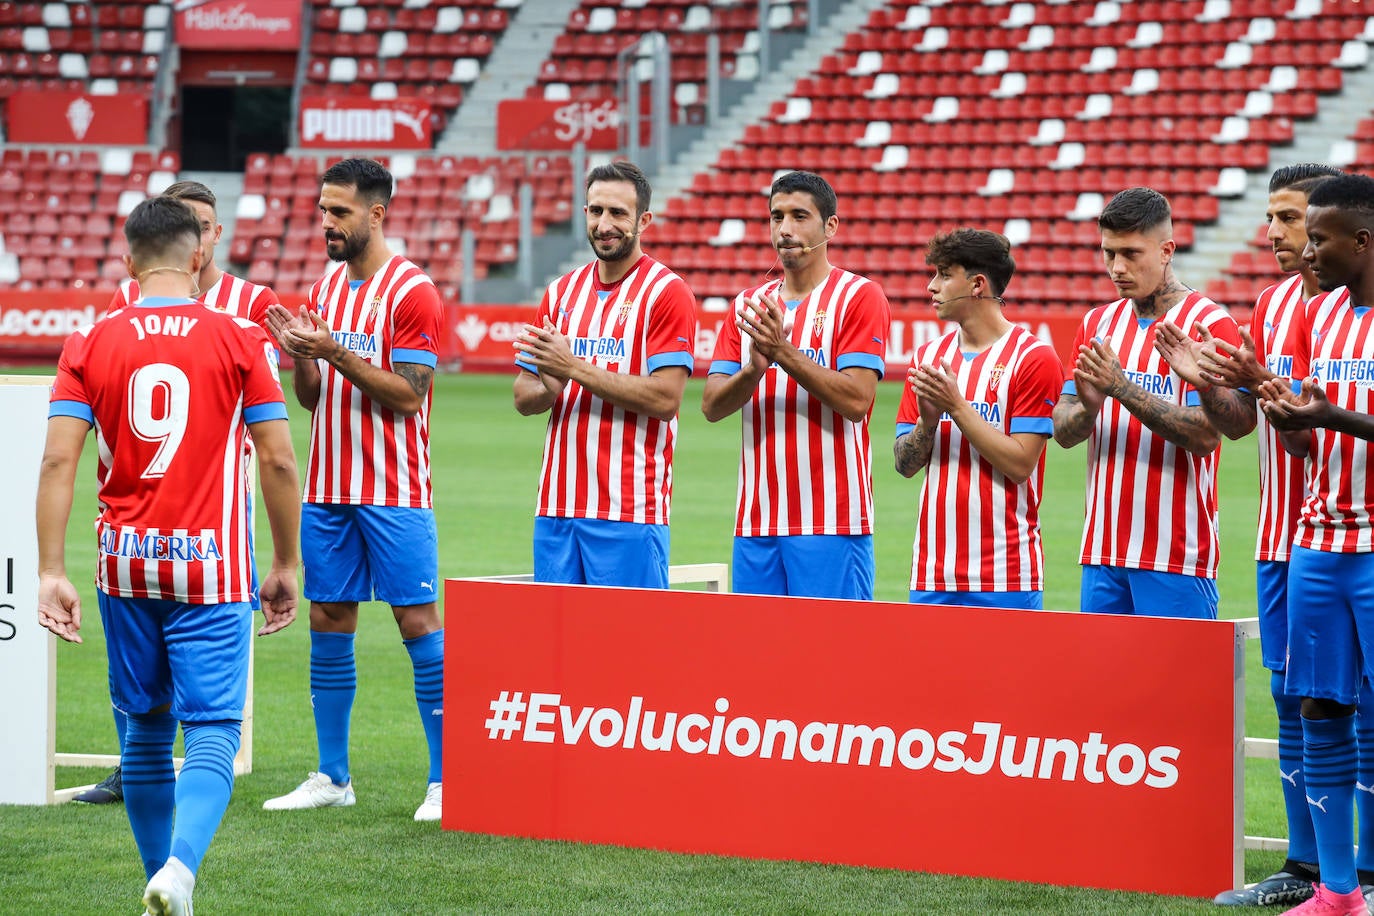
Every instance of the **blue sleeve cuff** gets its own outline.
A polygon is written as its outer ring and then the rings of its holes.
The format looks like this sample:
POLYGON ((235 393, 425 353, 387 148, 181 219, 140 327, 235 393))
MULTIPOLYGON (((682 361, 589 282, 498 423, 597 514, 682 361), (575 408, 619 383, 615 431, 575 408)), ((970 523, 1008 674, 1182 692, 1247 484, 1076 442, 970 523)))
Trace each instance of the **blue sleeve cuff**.
POLYGON ((1076 385, 1075 380, 1069 379, 1064 382, 1061 394, 1066 395, 1077 396, 1076 385))
POLYGON ((244 408, 243 414, 245 422, 249 424, 273 420, 288 420, 288 413, 284 402, 270 402, 244 408))
POLYGON ((406 363, 424 365, 430 368, 435 368, 437 364, 437 354, 430 351, 415 349, 392 349, 391 360, 393 365, 399 363, 406 363))
POLYGON ((646 362, 647 367, 650 373, 662 368, 672 366, 680 366, 688 369, 689 375, 694 367, 695 362, 692 354, 684 351, 670 351, 649 356, 646 362))
POLYGON ((711 363, 708 372, 711 375, 720 374, 729 375, 733 375, 740 371, 742 363, 738 361, 716 360, 711 363))
POLYGON ((94 427, 94 416, 92 408, 84 402, 67 400, 58 400, 50 403, 48 417, 52 418, 62 416, 83 420, 94 427))
POLYGON ((537 367, 532 364, 517 358, 514 363, 520 368, 535 375, 539 375, 537 367))
POLYGON ((1301 394, 1302 379, 1295 378, 1291 380, 1290 386, 1292 391, 1296 396, 1301 394))
POLYGON ((901 437, 910 433, 916 428, 916 424, 908 423, 896 423, 896 429, 895 438, 900 439, 901 437))
POLYGON ((1189 407, 1196 407, 1200 406, 1201 402, 1200 394, 1195 390, 1190 390, 1185 397, 1185 404, 1189 407))
POLYGON ((1009 432, 1013 434, 1022 433, 1030 433, 1053 436, 1053 423, 1052 418, 1043 417, 1027 417, 1021 418, 1015 417, 1010 420, 1009 432))
POLYGON ((854 366, 872 369, 877 372, 880 378, 885 374, 885 360, 880 356, 869 353, 846 353, 838 356, 835 365, 837 370, 842 370, 854 366))

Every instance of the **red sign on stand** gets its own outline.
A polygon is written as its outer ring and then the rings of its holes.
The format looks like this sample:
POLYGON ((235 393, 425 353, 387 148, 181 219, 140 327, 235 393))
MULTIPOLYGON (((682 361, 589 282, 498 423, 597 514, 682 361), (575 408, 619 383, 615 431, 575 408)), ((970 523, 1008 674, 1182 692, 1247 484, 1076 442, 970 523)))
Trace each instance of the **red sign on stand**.
POLYGON ((176 40, 183 49, 240 50, 297 49, 300 43, 301 25, 301 3, 297 0, 176 0, 174 7, 176 14, 176 40))
POLYGON ((307 148, 329 148, 362 147, 392 149, 429 149, 432 145, 432 136, 429 103, 416 98, 402 97, 389 100, 377 100, 355 96, 340 97, 308 96, 302 99, 300 107, 300 146, 307 148))
POLYGON ((765 858, 805 860, 1181 895, 1209 895, 1240 880, 1242 856, 1232 800, 1241 773, 1235 683, 1239 654, 1233 625, 1223 622, 918 606, 893 604, 447 580, 443 827, 474 832, 765 858))
MULTIPOLYGON (((551 101, 527 99, 506 99, 497 104, 497 147, 502 150, 570 150, 578 143, 583 143, 589 151, 606 151, 619 149, 622 114, 617 99, 608 98, 562 101, 551 101)), ((649 142, 647 120, 641 128, 641 145, 649 142)))
POLYGON ((96 95, 57 89, 45 89, 41 91, 21 90, 9 96, 6 122, 10 141, 16 143, 125 145, 145 145, 148 141, 148 103, 144 96, 137 94, 96 95))

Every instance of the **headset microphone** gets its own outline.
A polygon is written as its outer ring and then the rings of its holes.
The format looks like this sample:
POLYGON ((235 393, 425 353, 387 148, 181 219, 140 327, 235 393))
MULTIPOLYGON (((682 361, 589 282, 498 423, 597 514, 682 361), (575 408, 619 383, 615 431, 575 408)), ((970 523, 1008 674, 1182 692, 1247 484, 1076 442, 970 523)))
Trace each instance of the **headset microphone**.
POLYGON ((829 239, 824 239, 815 246, 801 246, 801 251, 808 254, 828 244, 829 239))

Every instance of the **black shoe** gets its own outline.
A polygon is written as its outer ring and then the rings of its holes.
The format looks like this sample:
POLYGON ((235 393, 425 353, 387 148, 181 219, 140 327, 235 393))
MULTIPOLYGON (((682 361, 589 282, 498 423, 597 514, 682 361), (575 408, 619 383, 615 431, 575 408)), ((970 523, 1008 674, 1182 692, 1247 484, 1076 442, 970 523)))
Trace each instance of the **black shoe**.
POLYGON ((96 785, 73 796, 72 801, 85 804, 108 804, 123 803, 124 799, 122 784, 122 767, 117 766, 106 778, 96 785))
POLYGON ((1281 871, 1262 880, 1254 885, 1221 893, 1214 898, 1214 903, 1223 906, 1245 906, 1258 907, 1282 904, 1298 904, 1314 896, 1314 887, 1312 881, 1281 871))

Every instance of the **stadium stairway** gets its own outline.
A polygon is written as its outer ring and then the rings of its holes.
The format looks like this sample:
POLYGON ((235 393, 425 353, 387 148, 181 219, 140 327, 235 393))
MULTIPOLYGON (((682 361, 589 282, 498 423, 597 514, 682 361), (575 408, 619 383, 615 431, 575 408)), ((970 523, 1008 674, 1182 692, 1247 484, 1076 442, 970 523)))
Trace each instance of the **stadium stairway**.
POLYGON ((496 143, 497 107, 500 100, 523 98, 526 90, 536 83, 542 62, 549 58, 556 38, 562 33, 569 15, 579 5, 579 0, 524 0, 517 14, 516 28, 507 29, 488 56, 478 79, 470 88, 466 98, 436 144, 434 154, 486 157, 498 155, 496 143))
MULTIPOLYGON (((1239 196, 1220 199, 1219 217, 1214 223, 1197 226, 1196 240, 1192 250, 1178 253, 1176 266, 1180 279, 1200 286, 1206 278, 1220 278, 1236 253, 1247 248, 1263 218, 1267 206, 1269 174, 1281 166, 1307 162, 1319 162, 1345 167, 1348 162, 1334 161, 1333 152, 1358 122, 1369 114, 1370 99, 1374 97, 1374 63, 1361 68, 1343 70, 1343 81, 1340 93, 1319 97, 1317 117, 1296 123, 1292 146, 1271 148, 1269 169, 1247 173, 1246 190, 1239 196)), ((1253 303, 1217 300, 1228 307, 1247 308, 1253 303)))
MULTIPOLYGON (((886 0, 850 0, 806 38, 804 42, 754 83, 752 90, 684 151, 671 153, 671 164, 659 174, 650 175, 656 209, 661 210, 668 201, 682 195, 691 185, 697 174, 708 171, 724 150, 741 137, 746 126, 766 116, 773 103, 786 97, 798 80, 813 69, 817 61, 841 49, 848 34, 861 28, 872 11, 883 7, 886 0)), ((574 232, 574 249, 567 261, 545 280, 545 284, 586 262, 586 248, 581 233, 574 232)), ((762 221, 766 215, 764 203, 760 201, 758 217, 762 221)), ((653 238, 651 228, 645 244, 652 249, 653 238)), ((826 171, 822 162, 813 165, 820 172, 826 171)))

